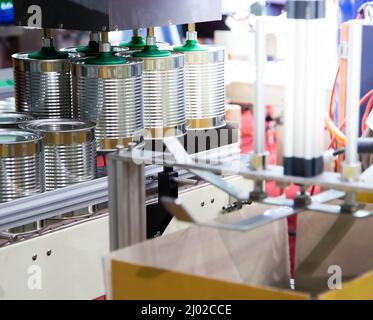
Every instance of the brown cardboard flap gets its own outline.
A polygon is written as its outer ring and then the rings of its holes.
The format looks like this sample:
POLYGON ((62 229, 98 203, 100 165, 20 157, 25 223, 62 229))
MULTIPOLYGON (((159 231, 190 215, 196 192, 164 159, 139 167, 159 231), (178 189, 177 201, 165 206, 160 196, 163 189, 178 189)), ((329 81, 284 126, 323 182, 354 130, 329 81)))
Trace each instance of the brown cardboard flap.
MULTIPOLYGON (((312 212, 304 212, 298 216, 296 248, 296 266, 295 283, 297 289, 314 293, 319 293, 328 290, 328 279, 332 276, 332 271, 327 269, 331 266, 337 266, 341 268, 343 282, 345 282, 357 277, 373 269, 373 218, 359 219, 354 218, 348 215, 335 215, 312 212)), ((372 209, 372 205, 368 205, 367 209, 372 209)))

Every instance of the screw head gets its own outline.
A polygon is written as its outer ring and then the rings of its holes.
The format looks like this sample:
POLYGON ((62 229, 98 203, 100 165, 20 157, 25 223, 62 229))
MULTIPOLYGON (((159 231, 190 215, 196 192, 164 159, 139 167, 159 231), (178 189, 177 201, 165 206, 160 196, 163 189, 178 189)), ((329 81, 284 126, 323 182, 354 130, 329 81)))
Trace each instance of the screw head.
POLYGON ((48 249, 47 254, 47 256, 50 256, 52 254, 52 250, 50 249, 48 249))
POLYGON ((215 200, 213 197, 211 200, 211 204, 212 204, 216 201, 215 200))
POLYGON ((201 207, 204 207, 205 206, 205 202, 203 202, 205 201, 201 202, 201 207))
POLYGON ((35 254, 32 256, 32 260, 35 261, 37 260, 37 254, 35 254))

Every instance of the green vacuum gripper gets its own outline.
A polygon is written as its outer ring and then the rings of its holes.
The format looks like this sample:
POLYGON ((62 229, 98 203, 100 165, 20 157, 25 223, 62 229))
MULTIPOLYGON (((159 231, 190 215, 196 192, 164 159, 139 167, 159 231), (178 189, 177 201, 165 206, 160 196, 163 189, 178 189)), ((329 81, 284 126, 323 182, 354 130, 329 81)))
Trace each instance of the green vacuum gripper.
POLYGON ((136 29, 133 31, 133 35, 130 41, 128 42, 124 42, 120 43, 120 46, 123 47, 127 47, 131 50, 139 50, 144 49, 145 45, 146 47, 146 42, 144 38, 141 35, 141 29, 136 29))
POLYGON ((51 32, 48 30, 44 30, 44 35, 42 39, 42 47, 40 51, 32 52, 27 56, 32 59, 44 60, 63 59, 67 59, 68 57, 68 53, 62 52, 59 51, 55 49, 53 42, 53 37, 51 36, 51 32))
POLYGON ((156 39, 154 35, 154 29, 153 27, 149 27, 147 31, 146 45, 145 46, 142 51, 135 52, 131 55, 134 57, 141 58, 150 58, 165 57, 169 57, 171 54, 171 52, 167 50, 159 50, 158 46, 156 44, 156 39))
POLYGON ((77 52, 82 53, 83 53, 88 56, 98 54, 99 52, 100 33, 98 32, 91 32, 90 35, 90 37, 88 45, 84 46, 79 46, 76 50, 77 52))
POLYGON ((198 41, 197 33, 195 30, 195 25, 193 24, 188 24, 188 30, 186 34, 186 40, 184 44, 184 45, 178 47, 174 47, 173 51, 179 52, 208 51, 208 47, 199 44, 198 41))

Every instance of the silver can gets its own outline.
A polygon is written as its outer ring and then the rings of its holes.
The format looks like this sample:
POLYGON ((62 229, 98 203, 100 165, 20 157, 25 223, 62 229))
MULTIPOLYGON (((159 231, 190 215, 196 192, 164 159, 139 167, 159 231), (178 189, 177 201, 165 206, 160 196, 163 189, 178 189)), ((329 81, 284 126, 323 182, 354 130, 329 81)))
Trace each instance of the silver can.
POLYGON ((171 53, 171 55, 166 57, 149 57, 135 58, 133 57, 127 58, 131 61, 143 61, 143 93, 144 117, 145 139, 149 140, 158 139, 162 139, 166 137, 177 137, 185 135, 186 131, 185 124, 185 110, 184 87, 184 54, 178 53, 171 53))
POLYGON ((45 190, 49 191, 61 188, 78 183, 89 181, 96 177, 96 162, 95 139, 94 130, 95 124, 90 122, 86 122, 68 119, 48 119, 44 120, 36 120, 20 125, 23 129, 37 132, 41 132, 44 136, 44 155, 45 177, 45 190))
POLYGON ((9 97, 2 100, 0 100, 0 113, 7 112, 14 112, 16 111, 15 104, 15 98, 13 97, 9 97))
POLYGON ((18 129, 0 129, 0 202, 7 202, 19 198, 35 195, 44 191, 43 147, 42 142, 43 138, 42 134, 18 129))
POLYGON ((96 132, 97 150, 102 151, 114 151, 117 145, 122 145, 127 146, 129 142, 137 142, 141 140, 143 135, 143 117, 142 94, 142 62, 126 62, 125 64, 107 65, 100 65, 86 64, 84 59, 72 62, 73 104, 75 118, 96 122, 96 132))
POLYGON ((0 113, 0 128, 18 128, 19 125, 24 122, 29 121, 34 119, 35 118, 31 115, 26 113, 8 112, 2 112, 4 113, 0 113))
POLYGON ((218 128, 225 125, 225 80, 224 78, 225 52, 224 48, 218 47, 208 47, 207 51, 191 51, 185 52, 185 96, 186 118, 187 128, 193 130, 218 128))
POLYGON ((71 118, 71 88, 69 59, 33 59, 29 57, 29 53, 17 53, 12 56, 13 62, 16 108, 17 112, 23 112, 30 113, 39 118, 71 118))

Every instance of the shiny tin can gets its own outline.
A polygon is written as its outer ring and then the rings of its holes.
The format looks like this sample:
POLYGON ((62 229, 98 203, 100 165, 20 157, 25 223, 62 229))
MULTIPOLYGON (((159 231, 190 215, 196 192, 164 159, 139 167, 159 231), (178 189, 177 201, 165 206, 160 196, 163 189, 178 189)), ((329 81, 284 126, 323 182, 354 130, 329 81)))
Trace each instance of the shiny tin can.
POLYGON ((34 195, 44 191, 43 147, 42 142, 43 138, 42 134, 23 130, 9 128, 11 129, 0 129, 0 202, 7 202, 15 199, 34 195))
POLYGON ((41 132, 44 136, 44 155, 45 177, 45 190, 49 191, 65 187, 71 185, 91 180, 96 177, 96 157, 94 127, 94 123, 68 119, 47 119, 45 120, 36 120, 20 125, 23 129, 36 132, 41 132))
POLYGON ((87 64, 84 59, 72 62, 73 104, 75 118, 96 122, 96 132, 97 150, 102 151, 114 151, 117 145, 122 145, 127 146, 129 142, 137 142, 142 140, 143 132, 142 77, 142 62, 127 62, 123 64, 111 65, 99 65, 87 64))
POLYGON ((69 59, 38 59, 30 58, 29 53, 17 53, 12 56, 13 62, 16 108, 17 112, 24 112, 33 114, 36 118, 71 118, 71 92, 70 69, 69 59))
POLYGON ((166 57, 143 57, 139 58, 129 57, 129 61, 143 61, 143 93, 144 117, 145 139, 162 139, 166 137, 177 137, 182 136, 186 133, 185 122, 184 76, 184 54, 180 53, 171 53, 171 55, 166 57))

